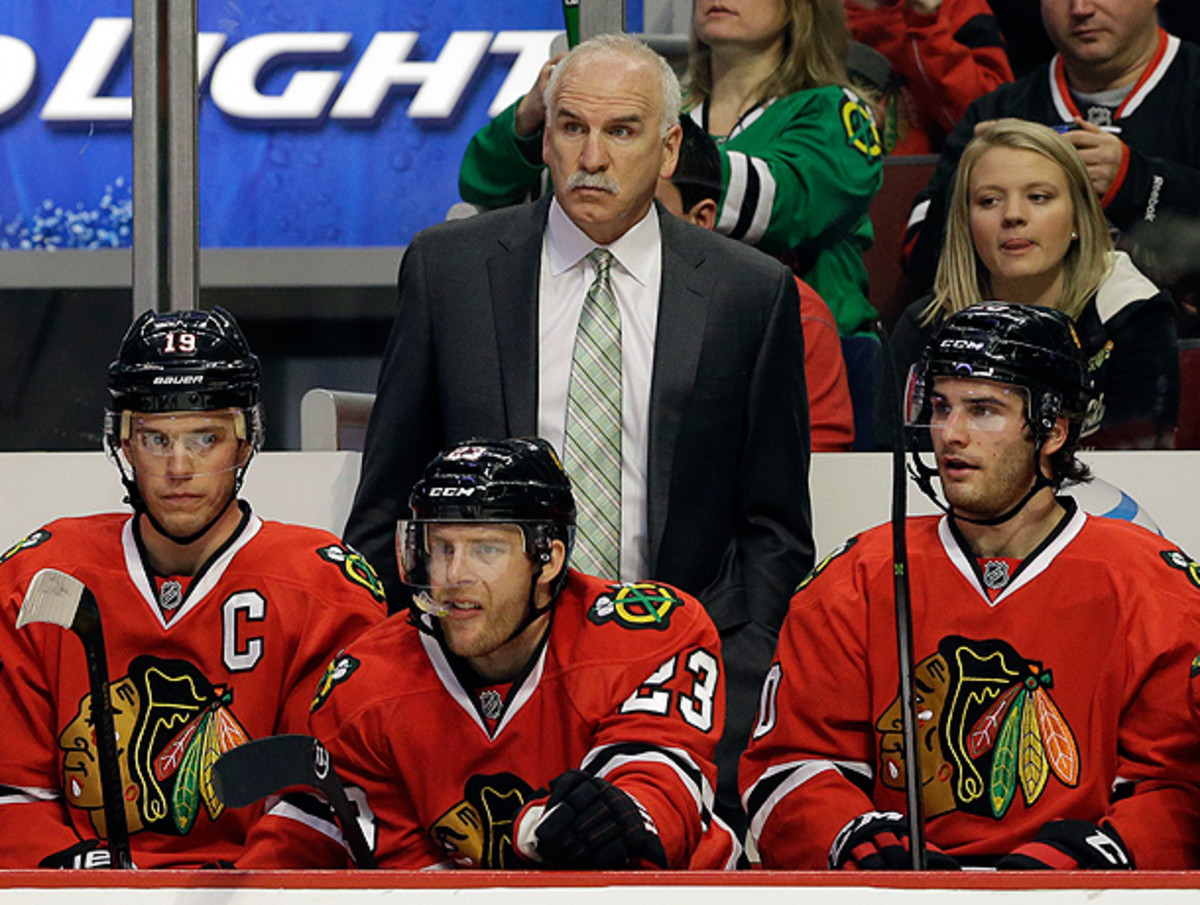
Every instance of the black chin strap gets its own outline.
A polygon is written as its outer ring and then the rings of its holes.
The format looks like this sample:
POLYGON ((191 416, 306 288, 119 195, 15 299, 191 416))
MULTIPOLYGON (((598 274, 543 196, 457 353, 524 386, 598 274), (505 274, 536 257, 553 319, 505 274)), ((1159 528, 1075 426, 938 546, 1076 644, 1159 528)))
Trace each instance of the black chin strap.
POLYGON ((972 518, 955 512, 952 506, 940 499, 932 483, 932 478, 938 475, 937 468, 926 465, 921 459, 919 451, 914 447, 911 452, 911 461, 908 467, 909 473, 920 489, 933 503, 941 511, 959 521, 985 526, 993 526, 1001 524, 1015 517, 1043 488, 1056 486, 1055 482, 1045 476, 1040 467, 1040 455, 1043 443, 1040 439, 1035 442, 1033 454, 1034 472, 1035 476, 1033 484, 1027 493, 1012 507, 1000 515, 988 518, 972 518))

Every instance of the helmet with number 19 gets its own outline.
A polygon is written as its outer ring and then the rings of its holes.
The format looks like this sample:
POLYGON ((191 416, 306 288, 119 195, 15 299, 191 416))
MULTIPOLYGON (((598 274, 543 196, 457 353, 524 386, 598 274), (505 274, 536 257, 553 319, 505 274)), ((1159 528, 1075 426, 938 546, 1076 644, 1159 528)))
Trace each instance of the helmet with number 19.
POLYGON ((137 318, 123 338, 117 358, 108 368, 109 407, 105 414, 104 440, 106 452, 118 466, 130 503, 138 513, 145 514, 157 532, 177 544, 186 546, 202 538, 235 504, 248 462, 263 443, 263 420, 260 399, 261 369, 235 319, 218 306, 211 311, 146 312, 137 318))

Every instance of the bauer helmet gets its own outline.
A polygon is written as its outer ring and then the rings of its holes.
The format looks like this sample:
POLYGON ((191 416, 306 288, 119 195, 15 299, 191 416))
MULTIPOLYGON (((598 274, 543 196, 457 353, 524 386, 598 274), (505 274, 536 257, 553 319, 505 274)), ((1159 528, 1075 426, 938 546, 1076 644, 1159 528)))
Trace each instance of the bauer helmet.
MULTIPOLYGON (((118 466, 131 503, 138 512, 147 512, 136 482, 133 466, 122 449, 134 433, 134 415, 189 414, 232 410, 234 430, 238 439, 248 444, 251 453, 236 466, 235 498, 250 459, 263 443, 263 422, 260 398, 261 368, 236 321, 227 311, 217 306, 211 311, 194 310, 163 313, 147 311, 136 319, 122 339, 117 358, 108 368, 109 406, 105 414, 104 437, 105 450, 118 466)), ((192 542, 198 535, 180 538, 162 532, 178 543, 192 542)))

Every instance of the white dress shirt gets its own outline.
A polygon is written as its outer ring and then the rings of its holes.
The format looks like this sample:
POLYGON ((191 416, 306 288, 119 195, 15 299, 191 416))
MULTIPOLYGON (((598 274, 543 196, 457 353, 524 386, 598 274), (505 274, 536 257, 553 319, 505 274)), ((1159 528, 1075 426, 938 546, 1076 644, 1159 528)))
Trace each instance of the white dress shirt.
MULTIPOLYGON (((645 217, 606 248, 614 255, 609 277, 621 316, 622 340, 622 523, 620 579, 628 581, 648 577, 649 561, 647 518, 648 426, 651 382, 662 271, 662 249, 657 211, 653 204, 645 217)), ((586 294, 597 273, 585 257, 598 245, 567 217, 555 198, 551 203, 541 257, 538 316, 539 361, 538 434, 551 442, 560 453, 563 449, 569 384, 575 335, 586 294)))

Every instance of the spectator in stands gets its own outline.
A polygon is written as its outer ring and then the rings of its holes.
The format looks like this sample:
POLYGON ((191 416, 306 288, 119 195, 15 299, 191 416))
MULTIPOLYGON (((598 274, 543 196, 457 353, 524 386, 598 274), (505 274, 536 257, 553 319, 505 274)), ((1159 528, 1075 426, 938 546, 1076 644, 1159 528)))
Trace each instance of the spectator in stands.
MULTIPOLYGON (((867 274, 861 257, 874 238, 867 210, 882 181, 882 148, 868 106, 849 88, 845 65, 849 39, 840 0, 695 0, 689 72, 689 115, 717 140, 722 158, 722 192, 716 230, 781 258, 826 300, 843 335, 864 331, 876 315, 867 298, 867 274)), ((547 64, 532 91, 472 137, 460 173, 460 192, 466 201, 489 208, 519 202, 541 184, 541 132, 545 118, 544 88, 551 64, 547 64)))
MULTIPOLYGON (((811 448, 814 452, 851 450, 854 439, 854 417, 845 364, 836 325, 827 305, 814 290, 797 277, 804 347, 805 375, 809 406, 811 448)), ((705 229, 714 229, 719 207, 721 162, 716 145, 700 126, 687 117, 681 121, 682 133, 678 162, 672 178, 660 178, 656 198, 670 213, 705 229)))
POLYGON ((880 100, 885 114, 879 126, 884 149, 891 155, 936 154, 947 135, 960 121, 970 102, 1012 79, 1002 37, 986 0, 844 0, 851 37, 885 54, 892 66, 892 79, 880 100))
POLYGON ((1194 707, 1200 687, 1200 585, 1196 563, 1169 542, 1137 525, 1088 515, 1056 491, 1063 481, 1088 475, 1074 453, 1088 394, 1085 356, 1069 317, 1057 310, 1028 305, 989 302, 951 314, 925 351, 911 380, 907 423, 932 441, 934 464, 919 462, 921 475, 939 475, 941 494, 926 486, 946 514, 907 519, 913 658, 910 686, 897 665, 891 525, 878 526, 848 540, 825 559, 794 595, 764 692, 753 740, 740 769, 753 838, 767 868, 899 869, 909 866, 906 796, 909 768, 919 777, 931 866, 1023 869, 1182 869, 1200 866, 1200 728, 1194 707), (900 702, 912 694, 917 764, 907 761, 900 702))
POLYGON ((917 294, 931 287, 941 243, 949 195, 958 158, 980 122, 1007 116, 1044 123, 1064 131, 1084 159, 1094 189, 1111 224, 1123 233, 1122 242, 1142 269, 1161 283, 1162 277, 1130 241, 1127 232, 1141 222, 1152 228, 1166 214, 1200 217, 1200 47, 1179 40, 1158 27, 1155 0, 1042 0, 1041 7, 1046 30, 1059 51, 1047 65, 975 101, 947 140, 931 182, 915 199, 905 240, 909 277, 917 294))
POLYGON ((987 299, 1058 307, 1073 318, 1097 382, 1098 399, 1083 427, 1085 442, 1103 448, 1170 447, 1179 399, 1178 344, 1172 301, 1135 267, 1125 252, 1114 251, 1107 225, 1080 155, 1065 138, 1044 125, 1004 118, 983 124, 964 152, 957 171, 948 217, 947 234, 933 294, 909 305, 892 332, 901 381, 945 316, 987 299))

